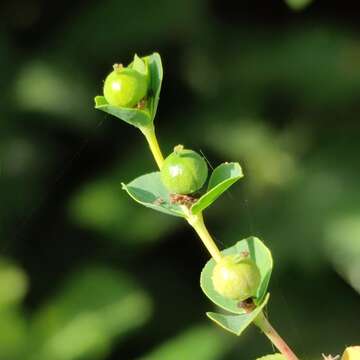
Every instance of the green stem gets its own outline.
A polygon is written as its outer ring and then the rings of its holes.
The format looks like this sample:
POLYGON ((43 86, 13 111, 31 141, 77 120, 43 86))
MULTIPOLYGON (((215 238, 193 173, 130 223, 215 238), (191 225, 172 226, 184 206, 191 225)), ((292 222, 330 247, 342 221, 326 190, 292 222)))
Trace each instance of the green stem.
POLYGON ((284 355, 286 359, 291 360, 299 360, 298 358, 287 344, 281 337, 268 321, 268 320, 262 311, 254 321, 254 324, 258 326, 261 330, 269 339, 280 352, 284 355))
POLYGON ((221 260, 222 256, 217 246, 208 231, 205 225, 202 213, 195 215, 191 214, 190 210, 184 206, 185 213, 187 214, 186 219, 188 222, 194 229, 211 255, 216 262, 218 262, 221 260))
MULTIPOLYGON (((186 219, 191 226, 193 227, 212 257, 217 263, 223 258, 221 253, 207 229, 205 225, 202 213, 194 215, 185 205, 181 207, 186 215, 186 219)), ((270 340, 281 353, 285 356, 287 360, 299 360, 287 344, 271 325, 263 313, 262 311, 254 321, 254 322, 270 340)), ((157 140, 154 126, 140 128, 146 139, 156 162, 160 170, 163 164, 164 159, 157 140)))
MULTIPOLYGON (((194 229, 213 258, 217 262, 221 259, 222 255, 208 231, 205 225, 202 214, 193 215, 189 209, 185 206, 182 207, 186 215, 186 219, 188 222, 194 229)), ((155 129, 153 125, 141 128, 140 128, 146 139, 149 145, 151 151, 160 170, 163 164, 164 160, 163 156, 160 149, 155 133, 155 129)))
POLYGON ((148 126, 150 127, 146 127, 140 128, 146 139, 159 169, 161 169, 162 166, 164 161, 164 158, 160 149, 155 132, 155 130, 154 126, 148 126))

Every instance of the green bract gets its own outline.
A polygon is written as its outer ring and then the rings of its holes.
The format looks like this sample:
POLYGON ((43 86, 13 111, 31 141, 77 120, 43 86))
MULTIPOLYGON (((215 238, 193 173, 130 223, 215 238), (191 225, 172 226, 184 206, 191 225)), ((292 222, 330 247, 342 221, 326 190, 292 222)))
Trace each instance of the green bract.
MULTIPOLYGON (((261 240, 255 237, 249 237, 239 241, 234 245, 222 251, 221 253, 224 257, 230 255, 240 255, 248 253, 250 258, 256 265, 259 270, 261 278, 259 286, 256 295, 253 299, 254 304, 258 307, 262 306, 267 296, 268 285, 271 275, 273 264, 272 256, 270 251, 261 240)), ((201 287, 204 292, 209 299, 218 306, 231 313, 238 314, 243 314, 245 310, 241 307, 239 307, 239 301, 226 298, 222 296, 214 289, 212 277, 214 268, 217 264, 214 259, 210 259, 206 264, 201 273, 200 281, 201 287)))
POLYGON ((259 287, 261 278, 259 270, 254 262, 249 258, 238 255, 229 255, 222 258, 215 266, 212 274, 212 278, 214 289, 221 295, 226 298, 234 300, 242 301, 255 296, 259 287))
MULTIPOLYGON (((181 207, 178 203, 172 201, 171 195, 161 179, 160 171, 143 175, 126 184, 122 183, 122 188, 137 202, 145 206, 161 212, 176 216, 185 217, 186 215, 181 207)), ((232 185, 243 176, 239 163, 223 163, 214 169, 209 179, 207 192, 194 202, 190 209, 193 214, 198 214, 210 206, 232 185)))
POLYGON ((163 183, 170 193, 177 194, 184 194, 184 195, 193 193, 201 188, 207 179, 208 171, 207 165, 203 157, 200 156, 197 152, 182 148, 184 147, 180 145, 174 148, 174 152, 169 155, 165 160, 161 170, 161 178, 163 183))
POLYGON ((148 88, 148 78, 136 70, 129 68, 124 68, 114 65, 114 70, 109 74, 105 80, 103 90, 105 99, 110 105, 124 107, 133 107, 142 99, 146 96, 148 88))
POLYGON ((124 121, 125 122, 138 128, 142 131, 145 129, 150 129, 154 126, 153 123, 157 110, 163 76, 163 70, 160 56, 157 52, 150 55, 142 57, 134 56, 133 62, 128 65, 127 68, 136 71, 146 78, 146 82, 148 87, 146 95, 146 101, 141 106, 132 108, 109 104, 109 103, 104 96, 97 96, 94 98, 95 102, 95 108, 124 121))

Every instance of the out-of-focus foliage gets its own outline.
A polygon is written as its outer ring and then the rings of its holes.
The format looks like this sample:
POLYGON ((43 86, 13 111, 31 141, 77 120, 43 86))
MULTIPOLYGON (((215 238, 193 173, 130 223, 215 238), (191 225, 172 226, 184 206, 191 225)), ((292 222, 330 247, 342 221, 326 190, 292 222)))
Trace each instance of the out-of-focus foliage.
POLYGON ((1 259, 0 262, 0 315, 1 319, 0 326, 0 358, 9 359, 13 358, 16 359, 18 355, 23 354, 25 350, 27 331, 26 319, 19 306, 25 295, 28 285, 27 278, 22 269, 7 260, 1 259))
POLYGON ((120 335, 124 335, 132 329, 142 325, 148 320, 150 313, 150 306, 148 297, 141 290, 135 289, 133 283, 124 275, 105 268, 88 268, 72 275, 70 281, 55 297, 53 301, 46 305, 35 315, 32 333, 35 339, 35 344, 39 344, 33 354, 31 359, 75 359, 82 358, 86 359, 103 357, 109 352, 111 341, 120 335))
POLYGON ((302 10, 312 2, 314 0, 285 0, 289 7, 293 9, 294 10, 299 11, 297 10, 302 10))
POLYGON ((193 233, 180 218, 172 218, 144 208, 129 200, 121 186, 142 174, 157 170, 146 144, 136 129, 93 109, 93 97, 101 92, 103 80, 114 62, 129 63, 135 53, 143 55, 157 51, 163 56, 164 82, 155 125, 165 156, 179 143, 204 153, 213 168, 225 161, 241 163, 245 177, 205 212, 206 220, 220 247, 227 247, 250 235, 261 237, 273 252, 274 268, 268 309, 271 320, 303 359, 318 360, 321 353, 341 353, 345 345, 358 343, 360 308, 360 179, 359 152, 360 37, 357 2, 261 1, 236 2, 226 1, 154 1, 50 2, 33 0, 5 2, 1 9, 0 54, 0 86, 2 102, 0 117, 0 358, 6 360, 218 359, 254 359, 273 351, 266 339, 249 327, 240 339, 224 333, 204 317, 210 305, 199 288, 199 274, 209 256, 193 233))
POLYGON ((355 214, 348 215, 344 214, 338 218, 335 218, 329 225, 327 229, 327 241, 326 245, 328 249, 328 255, 335 267, 335 268, 344 279, 360 293, 360 241, 355 240, 360 238, 360 216, 355 214))
POLYGON ((166 234, 170 229, 174 227, 175 222, 165 217, 158 218, 156 214, 150 213, 145 209, 140 208, 137 206, 128 206, 129 198, 125 197, 120 191, 120 179, 116 176, 106 178, 93 183, 89 183, 77 196, 72 199, 70 210, 70 214, 76 223, 80 226, 86 229, 91 229, 104 235, 110 240, 119 245, 119 239, 121 236, 122 242, 126 242, 128 247, 143 246, 147 243, 155 241, 162 235, 166 234), (137 226, 129 226, 132 223, 137 226))
POLYGON ((22 301, 25 294, 27 290, 27 280, 26 276, 23 271, 14 265, 5 260, 0 260, 0 309, 6 308, 12 305, 15 305, 22 301))
POLYGON ((143 357, 142 360, 161 360, 165 359, 169 360, 186 359, 208 360, 219 359, 227 350, 230 344, 234 342, 234 339, 223 334, 221 330, 215 328, 208 325, 193 325, 191 329, 187 330, 162 344, 156 349, 143 357))
POLYGON ((78 119, 83 119, 85 115, 89 115, 90 110, 86 104, 90 95, 86 87, 86 79, 83 79, 72 72, 68 72, 44 60, 26 64, 23 69, 19 69, 14 89, 17 106, 25 111, 32 111, 46 114, 47 116, 52 115, 59 116, 62 120, 62 125, 64 120, 68 119, 69 125, 74 127, 74 129, 80 126, 81 122, 73 120, 78 119))

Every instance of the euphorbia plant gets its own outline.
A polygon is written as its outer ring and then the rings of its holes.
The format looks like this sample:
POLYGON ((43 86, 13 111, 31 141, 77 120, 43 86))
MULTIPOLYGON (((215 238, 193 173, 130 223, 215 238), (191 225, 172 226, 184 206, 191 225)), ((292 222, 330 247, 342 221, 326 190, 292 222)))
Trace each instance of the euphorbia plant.
POLYGON ((193 228, 200 238, 211 256, 201 272, 200 281, 202 290, 211 301, 224 311, 206 313, 209 318, 226 330, 239 336, 251 324, 257 325, 281 353, 266 356, 261 359, 280 359, 297 360, 298 358, 286 343, 273 328, 263 310, 269 299, 268 287, 273 265, 273 259, 270 251, 261 240, 255 237, 249 237, 236 242, 233 246, 220 251, 206 227, 203 215, 204 210, 211 205, 226 191, 243 176, 242 168, 238 162, 225 162, 216 167, 209 176, 206 162, 200 154, 181 145, 175 146, 173 152, 164 159, 157 140, 154 123, 163 76, 160 54, 154 53, 141 58, 135 55, 134 60, 126 67, 115 63, 114 69, 107 77, 104 84, 104 96, 95 96, 95 107, 120 119, 136 127, 144 134, 159 170, 141 176, 122 186, 129 196, 142 205, 169 215, 184 218, 193 228))

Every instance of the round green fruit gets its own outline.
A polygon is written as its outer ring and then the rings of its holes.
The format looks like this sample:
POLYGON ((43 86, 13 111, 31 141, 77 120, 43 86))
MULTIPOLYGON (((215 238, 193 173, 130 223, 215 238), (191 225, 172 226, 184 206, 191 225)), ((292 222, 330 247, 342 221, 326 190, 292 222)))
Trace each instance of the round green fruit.
POLYGON ((128 68, 123 68, 120 66, 114 66, 114 70, 105 79, 103 91, 105 99, 110 105, 124 107, 134 107, 139 101, 145 97, 147 93, 148 83, 147 77, 135 70, 128 68))
POLYGON ((238 255, 229 255, 223 257, 215 266, 212 274, 212 278, 214 289, 221 295, 226 298, 234 300, 243 301, 256 295, 261 279, 259 270, 254 261, 249 258, 238 255))
POLYGON ((174 148, 174 152, 169 155, 165 160, 161 169, 161 178, 163 183, 170 193, 177 194, 182 194, 184 195, 193 193, 200 189, 204 184, 208 175, 208 170, 207 165, 203 157, 196 152, 191 150, 185 149, 180 145, 174 148))

